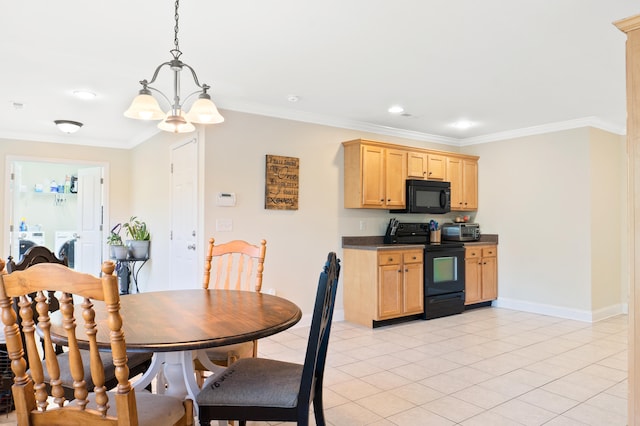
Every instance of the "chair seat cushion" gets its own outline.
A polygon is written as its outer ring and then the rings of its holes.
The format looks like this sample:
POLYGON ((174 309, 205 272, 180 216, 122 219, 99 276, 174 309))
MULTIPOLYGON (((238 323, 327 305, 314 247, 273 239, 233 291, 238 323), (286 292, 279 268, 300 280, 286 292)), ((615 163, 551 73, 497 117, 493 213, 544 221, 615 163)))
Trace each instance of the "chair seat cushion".
POLYGON ((206 381, 197 397, 197 403, 202 406, 211 405, 241 406, 291 408, 297 405, 298 396, 301 380, 303 365, 261 358, 242 358, 221 372, 213 374, 206 381))
MULTIPOLYGON (((73 380, 70 372, 68 351, 56 356, 60 369, 60 378, 63 386, 73 388, 73 380)), ((115 376, 115 366, 110 352, 99 352, 104 368, 106 382, 115 376)), ((136 352, 127 352, 128 365, 139 365, 151 359, 153 355, 152 353, 136 352)), ((85 369, 85 380, 88 390, 92 390, 94 386, 90 373, 89 365, 90 365, 89 350, 80 350, 83 365, 85 369)), ((45 362, 43 359, 44 379, 45 382, 50 382, 50 377, 46 369, 45 362)))
MULTIPOLYGON (((175 397, 157 394, 153 394, 143 390, 144 391, 135 391, 135 396, 138 415, 139 426, 173 425, 185 415, 183 401, 175 397)), ((116 392, 107 392, 109 400, 109 407, 106 413, 110 416, 117 417, 117 413, 115 399, 116 392)), ((89 401, 88 407, 95 409, 95 393, 89 393, 88 397, 89 401)), ((73 405, 77 405, 75 399, 68 404, 73 405)))
POLYGON ((226 364, 230 352, 237 358, 245 358, 253 356, 254 341, 240 343, 206 349, 206 356, 213 362, 218 362, 226 364))

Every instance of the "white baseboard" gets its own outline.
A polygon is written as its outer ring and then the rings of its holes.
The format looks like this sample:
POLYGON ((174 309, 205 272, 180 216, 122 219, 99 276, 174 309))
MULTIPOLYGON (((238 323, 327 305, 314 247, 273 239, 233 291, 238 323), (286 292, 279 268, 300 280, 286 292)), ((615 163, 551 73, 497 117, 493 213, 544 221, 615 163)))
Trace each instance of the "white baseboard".
POLYGON ((519 300, 500 297, 500 298, 493 302, 492 306, 534 313, 587 322, 596 322, 616 315, 628 313, 628 306, 625 304, 618 304, 592 311, 574 309, 565 307, 535 303, 519 300))

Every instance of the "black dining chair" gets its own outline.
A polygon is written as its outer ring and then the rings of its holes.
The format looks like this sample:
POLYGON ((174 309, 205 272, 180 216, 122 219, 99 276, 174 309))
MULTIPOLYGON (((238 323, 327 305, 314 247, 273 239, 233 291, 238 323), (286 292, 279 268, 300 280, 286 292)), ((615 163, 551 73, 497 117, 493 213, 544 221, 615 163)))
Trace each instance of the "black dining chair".
POLYGON ((335 253, 331 252, 320 275, 304 365, 262 358, 242 358, 224 370, 209 377, 196 399, 199 407, 199 421, 201 426, 209 426, 212 420, 238 420, 241 426, 246 425, 246 421, 274 421, 295 422, 299 425, 309 425, 309 405, 313 403, 316 426, 325 426, 322 397, 323 376, 340 269, 340 265, 335 253))

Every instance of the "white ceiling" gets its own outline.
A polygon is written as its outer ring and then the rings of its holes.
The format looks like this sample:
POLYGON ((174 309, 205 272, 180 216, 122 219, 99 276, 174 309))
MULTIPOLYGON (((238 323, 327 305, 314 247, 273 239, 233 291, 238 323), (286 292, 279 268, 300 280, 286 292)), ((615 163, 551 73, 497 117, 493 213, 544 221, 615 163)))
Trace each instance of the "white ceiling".
MULTIPOLYGON (((592 125, 618 133, 625 133, 625 36, 611 22, 640 13, 640 5, 634 0, 448 0, 183 0, 180 6, 180 46, 183 61, 195 68, 201 83, 212 85, 211 96, 220 109, 236 110, 454 144, 466 144, 545 129, 592 125), (476 127, 463 131, 449 125, 458 119, 477 121, 476 127), (391 104, 401 104, 410 118, 387 113, 391 104), (289 94, 300 97, 297 103, 288 102, 289 94)), ((105 1, 69 0, 7 1, 0 16, 0 76, 0 137, 119 147, 131 147, 157 132, 155 124, 128 119, 121 115, 140 88, 138 80, 150 79, 156 66, 170 59, 169 50, 173 49, 174 2, 164 0, 117 0, 105 1), (74 135, 62 134, 52 123, 57 118, 84 122, 84 127, 74 135), (79 89, 94 91, 98 96, 90 102, 77 99, 71 93, 79 89)), ((168 93, 171 89, 170 73, 164 69, 156 86, 168 93)), ((184 93, 193 89, 190 77, 183 73, 182 84, 184 93)))

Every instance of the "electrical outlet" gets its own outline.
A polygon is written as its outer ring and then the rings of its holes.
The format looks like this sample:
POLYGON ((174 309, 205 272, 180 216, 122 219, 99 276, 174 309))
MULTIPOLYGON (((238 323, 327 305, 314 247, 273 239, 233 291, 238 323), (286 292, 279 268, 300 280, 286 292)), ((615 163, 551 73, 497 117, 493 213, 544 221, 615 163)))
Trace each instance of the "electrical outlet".
POLYGON ((359 223, 359 227, 361 231, 367 230, 366 229, 366 221, 362 220, 359 223))
POLYGON ((231 232, 233 229, 232 219, 216 219, 216 231, 219 232, 231 232))

